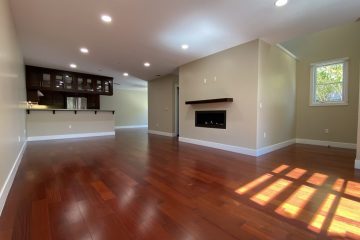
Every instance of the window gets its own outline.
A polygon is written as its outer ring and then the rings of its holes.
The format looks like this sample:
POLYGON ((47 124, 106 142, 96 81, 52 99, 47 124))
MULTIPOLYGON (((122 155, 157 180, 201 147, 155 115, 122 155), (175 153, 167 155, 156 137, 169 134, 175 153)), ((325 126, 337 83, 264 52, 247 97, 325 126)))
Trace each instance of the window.
POLYGON ((340 105, 347 105, 347 86, 348 64, 348 59, 340 59, 331 61, 313 64, 311 68, 311 101, 310 105, 313 106, 340 105))

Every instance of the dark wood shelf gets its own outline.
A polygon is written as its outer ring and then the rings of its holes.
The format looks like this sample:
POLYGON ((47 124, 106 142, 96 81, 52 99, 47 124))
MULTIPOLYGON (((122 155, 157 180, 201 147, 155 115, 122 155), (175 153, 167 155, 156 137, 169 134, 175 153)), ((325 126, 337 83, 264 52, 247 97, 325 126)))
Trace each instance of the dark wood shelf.
POLYGON ((190 101, 186 101, 185 104, 199 104, 214 103, 229 102, 233 102, 233 98, 217 98, 219 99, 214 99, 198 100, 190 101))
POLYGON ((33 109, 29 108, 31 109, 26 109, 28 115, 29 113, 30 115, 30 111, 52 111, 54 115, 57 111, 60 112, 74 112, 74 114, 77 114, 77 112, 94 112, 96 115, 99 112, 111 112, 114 116, 115 112, 114 110, 109 110, 91 109, 33 109))

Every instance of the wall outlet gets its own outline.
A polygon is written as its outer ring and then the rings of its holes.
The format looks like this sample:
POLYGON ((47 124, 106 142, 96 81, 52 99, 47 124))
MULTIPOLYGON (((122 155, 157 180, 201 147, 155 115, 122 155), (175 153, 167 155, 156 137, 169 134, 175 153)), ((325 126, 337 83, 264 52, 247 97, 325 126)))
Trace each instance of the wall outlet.
POLYGON ((21 138, 22 137, 18 136, 18 142, 21 142, 21 138))
POLYGON ((327 134, 329 133, 329 129, 324 129, 324 133, 327 134))
POLYGON ((72 127, 72 125, 69 125, 69 129, 73 128, 72 127))
POLYGON ((263 106, 262 102, 260 102, 259 107, 261 110, 263 107, 263 106))
POLYGON ((264 139, 265 138, 267 137, 267 133, 265 131, 263 134, 264 139))
POLYGON ((205 77, 204 79, 204 84, 208 83, 207 82, 207 79, 205 77))

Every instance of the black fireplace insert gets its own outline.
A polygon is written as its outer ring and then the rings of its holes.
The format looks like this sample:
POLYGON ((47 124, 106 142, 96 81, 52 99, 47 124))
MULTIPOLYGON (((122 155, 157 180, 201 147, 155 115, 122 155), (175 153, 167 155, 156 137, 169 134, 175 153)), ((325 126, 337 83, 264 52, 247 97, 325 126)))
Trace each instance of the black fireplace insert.
POLYGON ((215 111, 196 111, 195 114, 195 126, 198 127, 213 128, 226 129, 226 111, 224 110, 217 110, 215 111))

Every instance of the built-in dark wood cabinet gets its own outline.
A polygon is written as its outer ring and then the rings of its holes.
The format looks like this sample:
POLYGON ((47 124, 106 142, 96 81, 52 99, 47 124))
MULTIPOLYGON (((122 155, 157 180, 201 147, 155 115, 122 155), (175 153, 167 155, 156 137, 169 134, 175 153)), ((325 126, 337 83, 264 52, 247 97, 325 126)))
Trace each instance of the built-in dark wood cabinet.
POLYGON ((47 90, 67 92, 72 92, 76 93, 83 92, 104 95, 113 95, 113 78, 104 76, 95 75, 58 70, 39 67, 30 66, 26 66, 26 73, 27 89, 36 90, 47 90))
POLYGON ((35 102, 39 102, 40 105, 46 105, 55 106, 61 108, 66 108, 66 97, 86 97, 89 110, 90 109, 98 109, 100 106, 99 95, 113 95, 113 78, 109 77, 89 74, 66 71, 46 68, 31 66, 26 66, 26 74, 27 96, 28 101, 35 102), (38 91, 40 91, 44 96, 38 97, 38 91))

